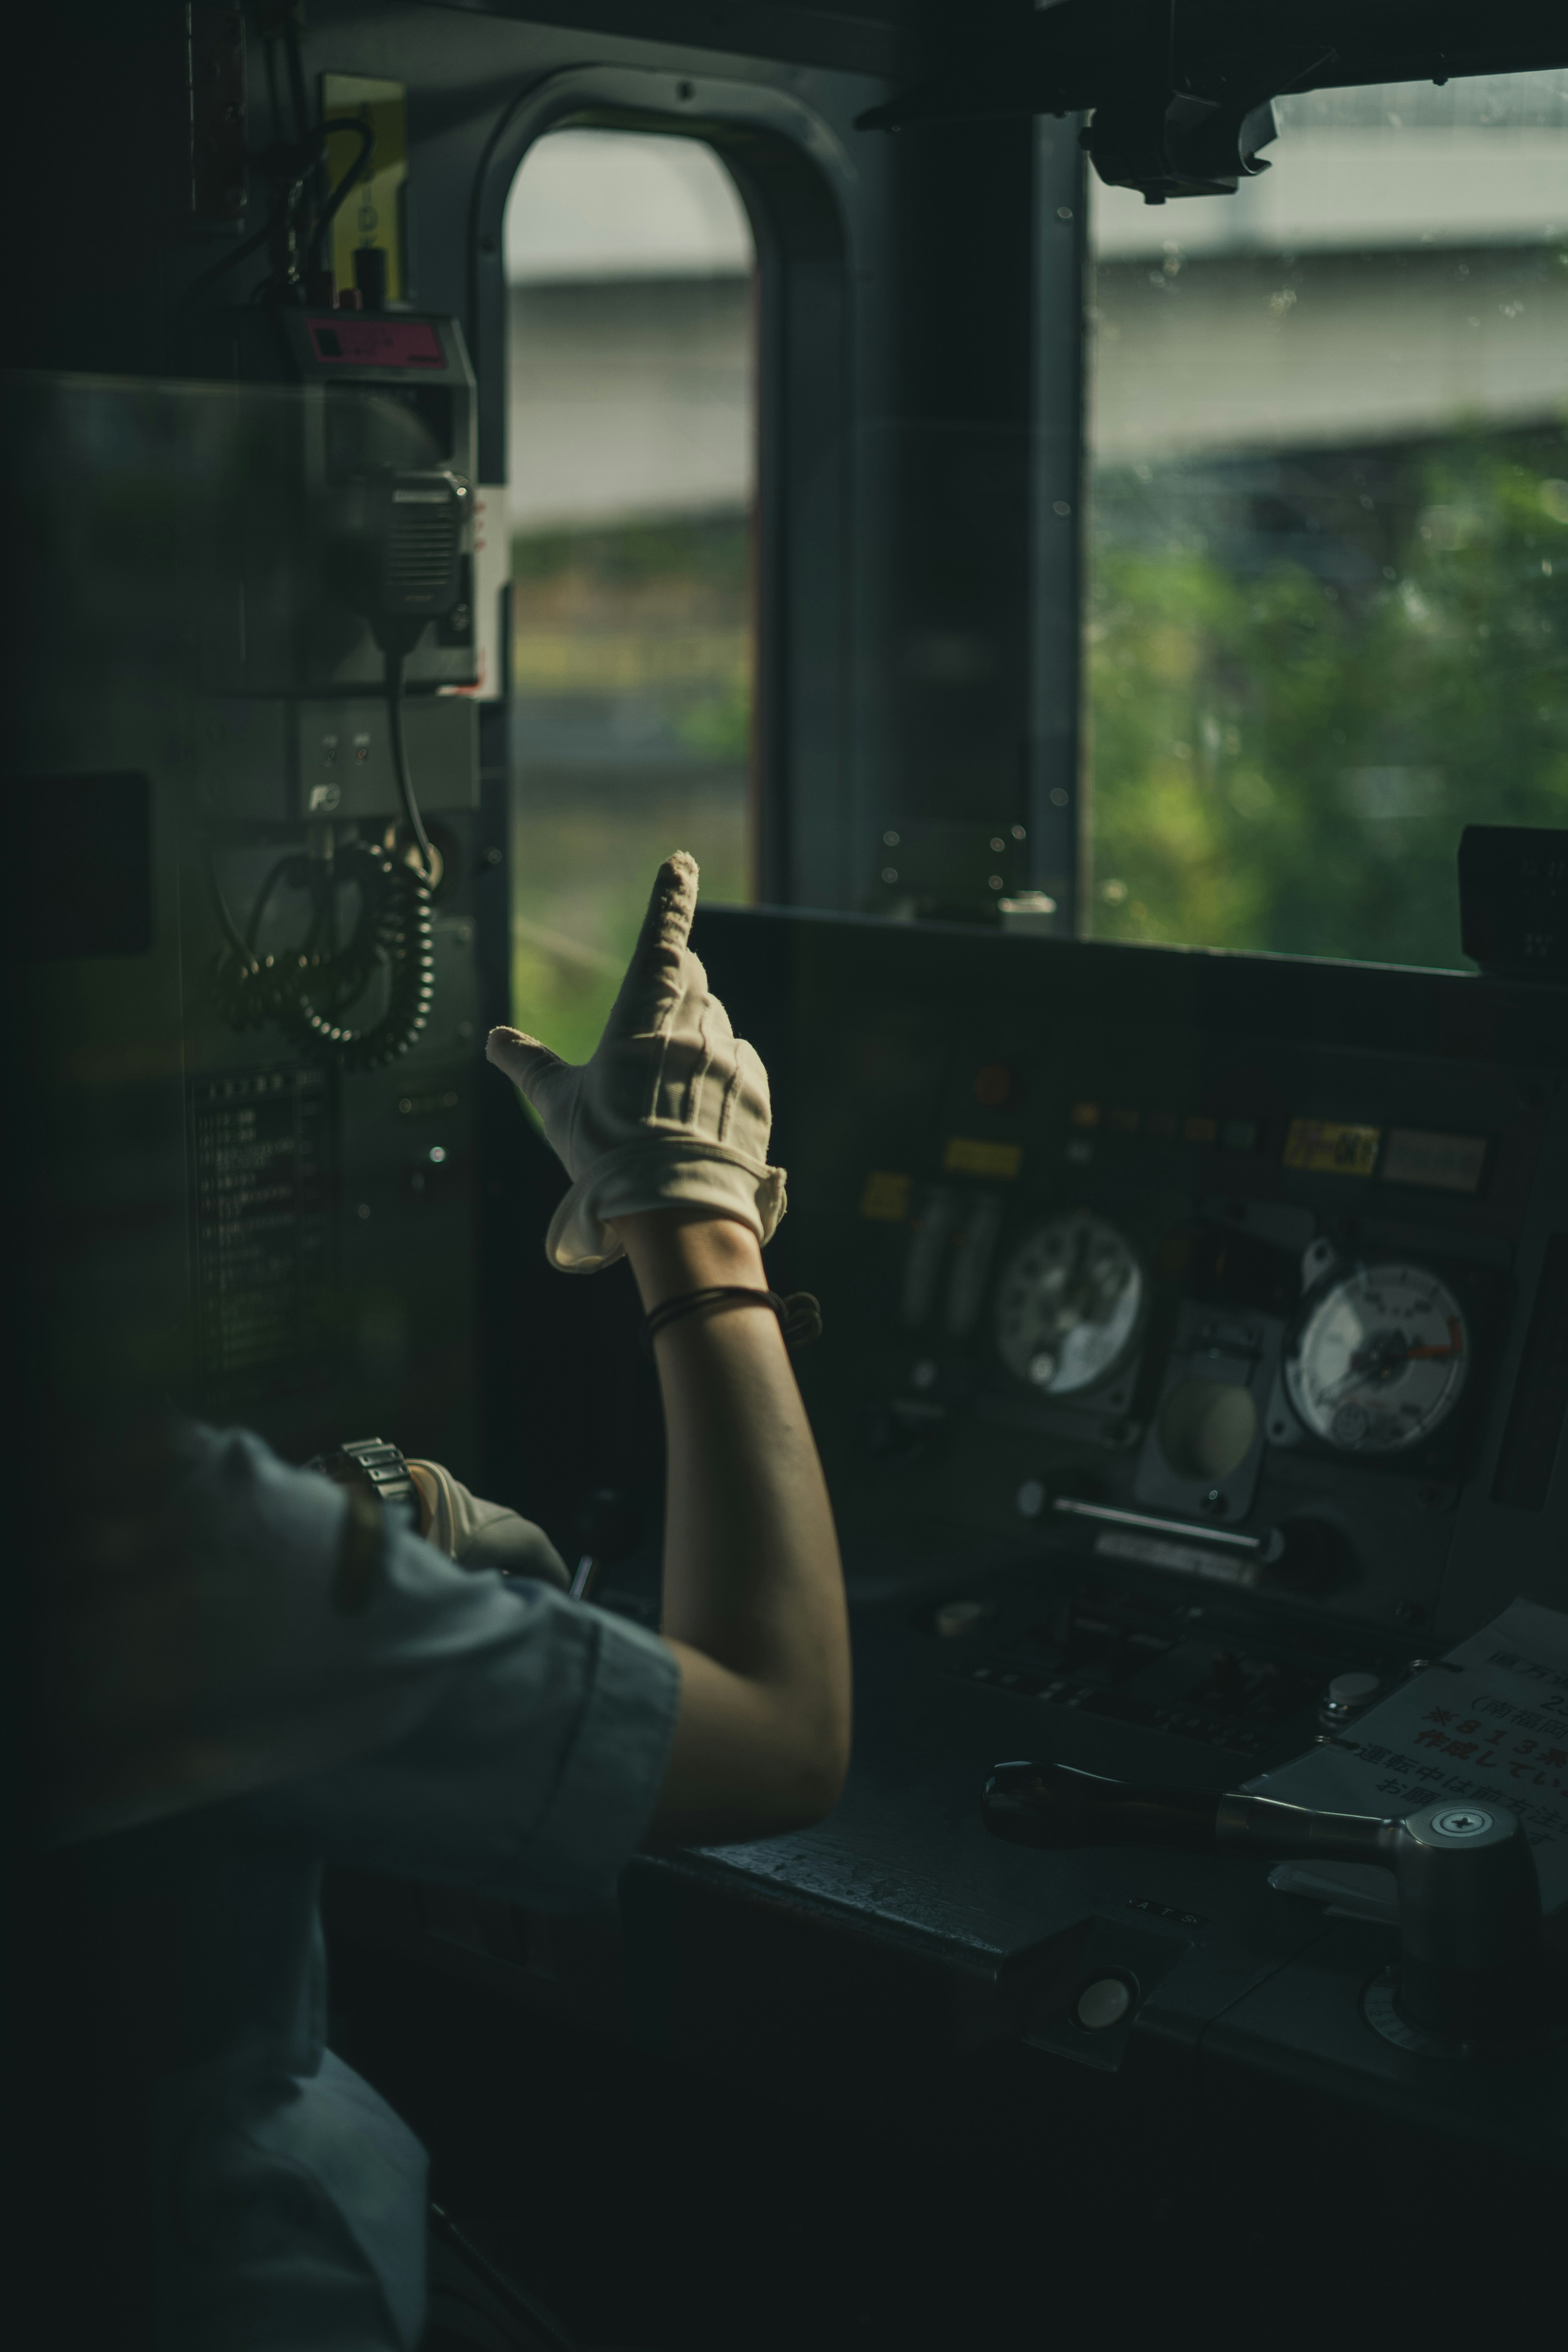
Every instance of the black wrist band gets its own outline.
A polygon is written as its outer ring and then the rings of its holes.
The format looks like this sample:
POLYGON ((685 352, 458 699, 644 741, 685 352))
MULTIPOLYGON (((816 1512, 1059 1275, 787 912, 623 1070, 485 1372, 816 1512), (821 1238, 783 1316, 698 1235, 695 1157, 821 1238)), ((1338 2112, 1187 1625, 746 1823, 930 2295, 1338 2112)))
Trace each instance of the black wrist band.
POLYGON ((784 1297, 771 1291, 745 1286, 717 1286, 681 1294, 665 1301, 646 1318, 642 1326, 642 1341, 645 1350, 651 1353, 653 1341, 658 1332, 684 1315, 710 1307, 722 1307, 749 1302, 767 1306, 777 1315, 787 1347, 794 1349, 810 1343, 820 1335, 823 1327, 819 1303, 812 1294, 802 1292, 784 1297))

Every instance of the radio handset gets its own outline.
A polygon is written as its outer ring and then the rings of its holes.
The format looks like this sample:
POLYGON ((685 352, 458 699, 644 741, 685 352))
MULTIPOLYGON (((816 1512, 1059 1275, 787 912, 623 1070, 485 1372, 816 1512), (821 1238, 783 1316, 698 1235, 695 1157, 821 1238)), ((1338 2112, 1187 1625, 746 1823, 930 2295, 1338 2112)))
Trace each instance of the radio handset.
POLYGON ((439 882, 439 860, 424 828, 409 766, 404 724, 405 665, 429 623, 447 617, 460 598, 463 542, 469 515, 470 486, 448 469, 399 470, 387 467, 359 474, 344 485, 333 520, 331 575, 344 602, 369 623, 384 657, 384 673, 395 776, 403 810, 430 889, 439 882))
POLYGON ((388 845, 356 841, 340 845, 325 827, 308 858, 283 858, 259 893, 244 935, 229 910, 209 856, 209 875, 226 941, 214 973, 214 990, 221 1013, 237 1029, 271 1021, 302 1047, 349 1070, 382 1068, 408 1051, 426 1024, 434 992, 431 899, 441 880, 441 860, 423 824, 407 752, 404 696, 405 663, 429 624, 450 614, 461 593, 461 559, 469 510, 470 486, 447 469, 400 470, 387 467, 353 476, 334 501, 328 523, 327 579, 342 602, 369 624, 383 655, 389 733, 398 794, 413 848, 407 859, 388 845), (317 911, 305 944, 296 954, 260 956, 255 946, 260 911, 282 877, 310 889, 317 911), (368 985, 380 964, 391 981, 385 1007, 378 1021, 359 1029, 340 1018, 368 985), (340 878, 357 884, 361 907, 353 934, 340 949, 335 943, 335 893, 340 878))

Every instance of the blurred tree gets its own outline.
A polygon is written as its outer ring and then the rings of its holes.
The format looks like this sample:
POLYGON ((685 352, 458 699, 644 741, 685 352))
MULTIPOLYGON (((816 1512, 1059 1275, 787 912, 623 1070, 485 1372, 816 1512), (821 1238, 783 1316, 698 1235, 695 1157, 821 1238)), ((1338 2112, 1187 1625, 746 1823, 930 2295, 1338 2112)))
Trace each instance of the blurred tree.
POLYGON ((655 868, 673 847, 698 856, 706 901, 743 901, 752 896, 750 751, 752 697, 751 528, 746 514, 719 512, 520 536, 513 545, 513 999, 515 1017, 574 1061, 592 1053, 638 929, 655 868))
MULTIPOLYGON (((1098 935, 1461 968, 1454 859, 1467 822, 1568 825, 1568 436, 1554 431, 1457 442, 1378 457, 1380 496, 1321 499, 1297 552, 1237 562, 1236 542, 1175 530, 1159 546, 1102 532, 1094 557, 1089 629, 1094 779, 1092 927, 1098 935), (1324 561, 1354 536, 1360 522, 1359 563, 1324 561)), ((1111 478, 1101 492, 1114 516, 1119 485, 1111 478)), ((1160 511, 1160 499, 1141 493, 1140 512, 1160 511)))

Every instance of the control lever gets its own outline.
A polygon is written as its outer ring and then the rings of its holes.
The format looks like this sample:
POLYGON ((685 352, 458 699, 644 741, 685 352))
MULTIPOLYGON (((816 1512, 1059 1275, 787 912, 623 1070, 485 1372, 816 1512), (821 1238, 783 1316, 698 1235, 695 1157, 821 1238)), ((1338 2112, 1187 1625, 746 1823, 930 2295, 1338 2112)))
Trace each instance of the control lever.
POLYGON ((602 1569, 618 1564, 635 1550, 641 1536, 642 1516, 637 1502, 615 1488, 595 1489, 579 1515, 574 1530, 578 1559, 568 1587, 572 1599, 591 1599, 602 1569))
POLYGON ((982 1816, 993 1835, 1042 1850, 1140 1843, 1205 1853, 1246 1852, 1260 1859, 1372 1864, 1392 1870, 1397 1892, 1400 1937, 1394 2006, 1407 2025, 1448 2044, 1522 2041, 1549 2032, 1556 2001, 1544 1948, 1539 1885, 1533 1855, 1518 1820, 1500 1807, 1447 1801, 1400 1820, 1323 1811, 1237 1791, 1214 1795, 1145 1789, 1068 1767, 1009 1761, 996 1766, 984 1790, 982 1816))

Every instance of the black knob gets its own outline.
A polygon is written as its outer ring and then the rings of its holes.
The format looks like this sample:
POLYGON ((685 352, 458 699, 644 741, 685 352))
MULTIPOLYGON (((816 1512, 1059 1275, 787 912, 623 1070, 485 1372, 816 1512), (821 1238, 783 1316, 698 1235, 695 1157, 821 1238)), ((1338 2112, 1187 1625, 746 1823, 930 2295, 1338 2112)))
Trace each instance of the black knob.
POLYGON ((1269 1582, 1287 1591, 1307 1594, 1325 1593, 1347 1584, 1354 1574, 1355 1558, 1348 1538, 1335 1525, 1316 1517, 1301 1516, 1283 1520, 1264 1559, 1264 1571, 1269 1582))

